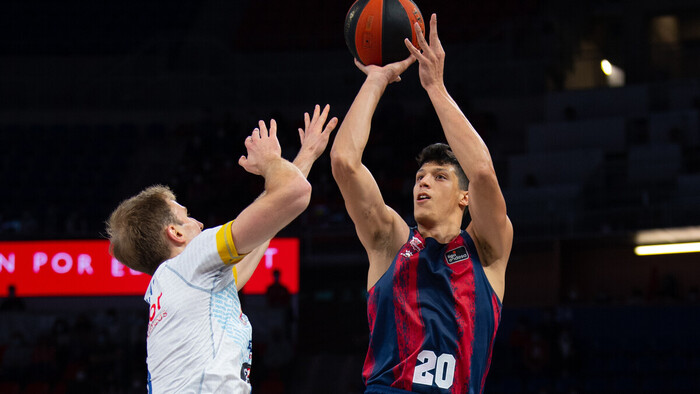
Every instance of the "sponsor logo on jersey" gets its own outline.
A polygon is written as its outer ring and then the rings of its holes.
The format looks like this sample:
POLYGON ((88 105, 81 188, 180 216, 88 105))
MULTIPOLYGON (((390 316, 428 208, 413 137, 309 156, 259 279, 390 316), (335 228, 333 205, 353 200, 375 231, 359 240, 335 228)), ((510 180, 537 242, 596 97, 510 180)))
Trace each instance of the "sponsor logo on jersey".
MULTIPOLYGON (((147 337, 149 337, 153 331, 163 319, 167 317, 167 311, 161 309, 161 298, 163 295, 162 291, 151 305, 149 309, 149 322, 147 332, 147 337)), ((153 296, 149 297, 149 303, 152 297, 153 296)))
POLYGON ((469 254, 465 246, 461 246, 451 250, 445 253, 445 257, 448 264, 451 264, 469 259, 469 254))

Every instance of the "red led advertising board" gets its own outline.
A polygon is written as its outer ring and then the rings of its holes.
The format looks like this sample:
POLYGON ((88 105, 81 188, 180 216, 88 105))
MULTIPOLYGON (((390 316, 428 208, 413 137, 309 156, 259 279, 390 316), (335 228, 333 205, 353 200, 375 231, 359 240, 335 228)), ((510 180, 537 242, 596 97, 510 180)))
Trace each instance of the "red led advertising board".
POLYGON ((243 287, 242 292, 246 294, 264 294, 268 286, 273 283, 273 271, 276 269, 280 270, 280 282, 288 289, 291 294, 297 294, 299 290, 299 240, 296 238, 276 238, 271 240, 270 244, 251 278, 243 287))
MULTIPOLYGON (((144 295, 151 277, 146 274, 131 270, 108 254, 109 242, 105 240, 82 240, 80 241, 34 241, 0 242, 0 297, 7 297, 9 285, 15 285, 17 297, 48 296, 93 296, 144 295)), ((267 288, 273 281, 272 271, 277 269, 281 271, 280 281, 293 294, 297 293, 299 288, 299 240, 292 238, 281 238, 272 240, 255 272, 243 289, 245 294, 264 294, 267 288)))

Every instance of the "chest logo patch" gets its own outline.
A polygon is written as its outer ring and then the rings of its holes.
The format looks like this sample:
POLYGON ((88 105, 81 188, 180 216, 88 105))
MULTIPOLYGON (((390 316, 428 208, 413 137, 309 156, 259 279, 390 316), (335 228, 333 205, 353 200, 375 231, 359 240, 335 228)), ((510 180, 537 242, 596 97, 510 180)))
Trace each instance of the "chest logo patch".
POLYGON ((465 246, 460 246, 445 253, 445 257, 448 264, 452 264, 463 261, 469 259, 469 254, 465 246))
POLYGON ((412 250, 408 250, 406 247, 407 251, 401 252, 401 255, 407 258, 411 258, 415 252, 416 253, 417 253, 421 251, 424 247, 424 246, 421 240, 415 236, 409 241, 409 244, 412 250))

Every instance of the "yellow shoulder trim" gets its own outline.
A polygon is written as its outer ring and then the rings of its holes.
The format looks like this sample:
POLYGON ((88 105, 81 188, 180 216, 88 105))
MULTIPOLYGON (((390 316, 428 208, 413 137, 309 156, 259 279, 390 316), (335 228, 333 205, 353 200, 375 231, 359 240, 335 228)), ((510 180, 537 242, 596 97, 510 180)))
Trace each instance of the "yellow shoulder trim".
MULTIPOLYGON (((241 260, 246 255, 239 255, 237 251, 232 238, 231 227, 232 221, 225 224, 217 231, 216 236, 217 251, 222 261, 226 264, 234 264, 241 260)), ((236 273, 234 270, 234 276, 236 273)))

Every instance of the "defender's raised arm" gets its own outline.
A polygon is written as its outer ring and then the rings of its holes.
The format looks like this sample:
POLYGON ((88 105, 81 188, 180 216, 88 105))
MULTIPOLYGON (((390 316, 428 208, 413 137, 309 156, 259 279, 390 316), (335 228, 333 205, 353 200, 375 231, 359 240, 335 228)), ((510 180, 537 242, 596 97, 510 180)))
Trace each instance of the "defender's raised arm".
POLYGON ((239 214, 231 226, 232 238, 239 254, 245 254, 272 237, 306 209, 310 200, 311 186, 298 168, 288 161, 281 157, 281 149, 276 135, 277 127, 275 120, 271 120, 269 131, 264 121, 259 121, 259 127, 254 129, 251 135, 246 138, 245 143, 248 155, 240 158, 239 163, 245 170, 253 174, 260 175, 265 179, 265 192, 239 214))

